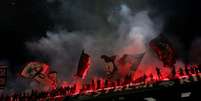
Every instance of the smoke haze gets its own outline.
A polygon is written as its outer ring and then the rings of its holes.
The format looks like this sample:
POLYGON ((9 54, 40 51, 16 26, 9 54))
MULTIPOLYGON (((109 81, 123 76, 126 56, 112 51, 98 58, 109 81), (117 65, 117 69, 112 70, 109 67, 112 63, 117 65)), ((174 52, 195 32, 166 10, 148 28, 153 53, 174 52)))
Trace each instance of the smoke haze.
POLYGON ((183 64, 196 63, 200 63, 201 61, 200 37, 201 33, 200 27, 201 19, 201 13, 199 13, 201 9, 200 0, 20 0, 17 4, 19 7, 16 15, 16 0, 7 0, 5 6, 8 8, 2 9, 3 13, 1 17, 1 37, 0 47, 1 45, 0 56, 1 60, 6 60, 8 65, 8 79, 6 87, 2 92, 4 91, 9 93, 15 91, 21 91, 33 89, 41 89, 38 84, 31 80, 20 77, 18 74, 25 64, 31 60, 49 63, 51 69, 57 71, 59 79, 68 81, 72 81, 73 76, 77 69, 77 65, 82 48, 92 57, 92 66, 89 71, 88 80, 93 76, 101 77, 105 75, 105 71, 103 69, 104 63, 100 58, 101 55, 118 55, 118 59, 125 53, 133 55, 144 52, 146 53, 138 70, 138 77, 145 73, 149 74, 155 71, 153 67, 157 66, 162 68, 162 63, 150 49, 147 43, 159 34, 162 34, 169 39, 176 51, 178 61, 177 59, 176 67, 183 67, 183 64))
MULTIPOLYGON (((30 50, 37 55, 47 58, 52 68, 58 72, 59 79, 64 80, 71 81, 73 76, 76 72, 80 53, 82 49, 83 49, 92 56, 92 67, 90 68, 88 77, 91 78, 91 76, 101 76, 105 75, 103 69, 103 62, 99 57, 104 54, 109 55, 116 55, 121 56, 124 54, 128 54, 133 55, 145 52, 150 55, 148 44, 147 46, 148 42, 159 34, 162 27, 162 23, 163 23, 161 19, 158 19, 156 23, 150 18, 149 13, 149 9, 141 10, 138 11, 130 9, 130 7, 124 3, 111 7, 106 10, 108 14, 102 19, 101 16, 94 15, 88 11, 82 10, 76 6, 69 8, 69 2, 65 1, 67 2, 62 2, 62 6, 59 8, 59 12, 63 12, 58 16, 53 16, 53 19, 58 19, 63 20, 63 22, 67 21, 66 17, 73 16, 72 19, 76 19, 79 15, 81 17, 74 22, 79 24, 77 30, 69 32, 69 29, 65 29, 65 23, 57 24, 54 31, 47 31, 46 37, 42 37, 40 40, 32 42, 27 42, 27 46, 29 50, 30 50), (111 27, 105 27, 109 25, 111 27), (71 15, 72 11, 74 13, 71 15), (106 19, 107 21, 102 20, 106 19), (107 23, 108 25, 104 26, 107 23)), ((147 58, 148 59, 154 58, 154 56, 145 55, 145 62, 147 58)))
MULTIPOLYGON (((80 54, 82 49, 85 49, 86 52, 91 55, 92 59, 92 65, 89 71, 88 78, 89 80, 93 76, 101 77, 105 75, 105 71, 103 70, 104 62, 100 58, 101 55, 118 55, 119 58, 124 54, 128 54, 133 55, 145 52, 146 53, 143 59, 138 71, 142 71, 141 74, 144 74, 145 70, 151 66, 151 68, 156 67, 154 66, 162 67, 162 62, 160 62, 149 48, 148 44, 150 40, 154 38, 163 31, 164 23, 163 13, 165 16, 167 14, 160 11, 161 9, 156 8, 147 0, 80 0, 47 0, 47 8, 48 18, 53 22, 54 26, 50 29, 46 31, 46 35, 39 38, 38 40, 34 39, 34 40, 25 42, 27 49, 39 60, 49 63, 52 69, 58 72, 58 76, 60 80, 72 81, 73 76, 76 72, 80 54)), ((37 84, 34 83, 29 80, 26 80, 17 78, 16 80, 10 80, 13 82, 18 81, 19 86, 22 86, 20 90, 30 88, 37 88, 37 84)), ((9 85, 10 88, 15 88, 15 85, 9 85)), ((138 76, 142 75, 137 74, 138 76)), ((9 83, 14 84, 16 83, 9 83)))

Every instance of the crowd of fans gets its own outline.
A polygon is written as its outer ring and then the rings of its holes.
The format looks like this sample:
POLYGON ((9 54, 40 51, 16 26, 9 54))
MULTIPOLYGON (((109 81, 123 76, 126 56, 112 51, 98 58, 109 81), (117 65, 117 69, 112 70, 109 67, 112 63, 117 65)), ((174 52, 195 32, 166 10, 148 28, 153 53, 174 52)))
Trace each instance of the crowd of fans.
MULTIPOLYGON (((0 99, 2 101, 35 101, 61 101, 65 98, 63 97, 72 96, 75 92, 76 94, 77 89, 77 85, 76 84, 73 86, 62 87, 55 89, 54 89, 50 91, 39 91, 33 90, 30 92, 26 92, 16 93, 8 95, 1 94, 0 99)), ((177 69, 179 70, 172 70, 172 74, 175 74, 172 76, 175 76, 177 74, 182 75, 180 76, 187 75, 196 74, 201 73, 201 66, 199 65, 195 65, 197 66, 193 66, 182 68, 177 69), (175 72, 177 73, 174 73, 175 72)), ((83 87, 82 90, 86 90, 93 89, 93 85, 95 81, 92 81, 91 86, 90 84, 86 85, 85 86, 87 87, 83 87)), ((116 85, 113 81, 110 86, 121 85, 120 81, 116 81, 117 84, 116 85)), ((158 75, 160 79, 160 69, 158 68, 156 68, 157 75, 158 75)), ((104 83, 105 86, 103 87, 108 87, 108 80, 105 80, 104 83)), ((124 82, 125 83, 129 83, 129 77, 127 77, 124 82)), ((142 81, 146 79, 147 77, 145 74, 142 81)), ((153 75, 150 75, 150 78, 153 78, 153 75)), ((100 83, 99 79, 98 81, 97 79, 98 84, 100 83)), ((101 88, 99 87, 98 87, 99 89, 101 88)))
POLYGON ((7 95, 3 95, 3 93, 0 97, 1 101, 48 101, 46 100, 51 101, 62 101, 65 96, 69 95, 70 88, 69 87, 61 88, 63 87, 49 91, 36 91, 32 90, 31 92, 27 92, 15 93, 9 96, 7 95))

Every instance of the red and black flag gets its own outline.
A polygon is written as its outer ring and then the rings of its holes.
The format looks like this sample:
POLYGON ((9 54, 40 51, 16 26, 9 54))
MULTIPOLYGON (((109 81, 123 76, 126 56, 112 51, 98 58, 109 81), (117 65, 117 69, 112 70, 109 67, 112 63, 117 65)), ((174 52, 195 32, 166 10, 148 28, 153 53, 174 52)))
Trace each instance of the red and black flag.
POLYGON ((26 78, 34 79, 36 77, 40 75, 41 78, 49 72, 49 66, 46 64, 39 62, 33 61, 35 62, 30 62, 26 65, 25 66, 22 71, 21 73, 21 77, 22 76, 26 78))
POLYGON ((154 39, 150 41, 149 46, 150 44, 150 46, 154 51, 162 62, 163 62, 164 66, 173 67, 174 67, 174 65, 176 62, 176 55, 175 51, 173 47, 167 38, 161 34, 162 35, 160 35, 154 39))
POLYGON ((140 63, 144 55, 144 53, 140 53, 142 54, 131 55, 125 54, 121 57, 120 58, 118 61, 119 72, 121 77, 125 77, 127 75, 131 75, 128 73, 130 73, 136 70, 140 63))
POLYGON ((83 51, 85 50, 82 50, 82 52, 80 56, 80 61, 79 59, 78 67, 77 71, 76 76, 81 77, 83 79, 85 79, 88 71, 90 67, 91 63, 91 59, 89 55, 88 54, 83 51))
POLYGON ((36 62, 30 62, 26 65, 25 66, 21 72, 20 74, 22 77, 31 79, 37 81, 37 82, 46 86, 48 86, 52 88, 55 88, 56 86, 56 72, 49 72, 49 65, 48 65, 44 63, 38 62, 34 61, 36 62), (55 77, 54 79, 52 78, 55 77))
POLYGON ((107 73, 108 78, 112 78, 114 75, 118 70, 118 68, 116 64, 115 65, 116 56, 112 56, 102 55, 101 58, 102 59, 105 61, 106 65, 105 69, 107 73))
POLYGON ((146 53, 142 53, 134 55, 132 59, 133 59, 133 63, 131 69, 129 70, 134 71, 137 69, 141 62, 145 54, 146 53))

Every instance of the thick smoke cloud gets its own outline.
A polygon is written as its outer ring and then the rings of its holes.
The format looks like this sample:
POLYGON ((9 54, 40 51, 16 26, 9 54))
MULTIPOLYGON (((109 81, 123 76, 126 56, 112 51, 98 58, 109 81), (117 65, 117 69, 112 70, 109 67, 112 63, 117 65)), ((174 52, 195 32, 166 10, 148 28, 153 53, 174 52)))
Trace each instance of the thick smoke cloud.
MULTIPOLYGON (((143 64, 150 64, 149 60, 154 57, 147 46, 147 44, 150 40, 158 35, 162 27, 162 23, 161 19, 154 20, 149 16, 151 12, 150 9, 144 9, 140 6, 136 7, 137 8, 128 5, 128 2, 124 3, 116 2, 102 2, 96 4, 92 6, 90 3, 76 2, 64 0, 48 0, 48 3, 50 3, 49 16, 53 21, 55 25, 53 29, 47 31, 46 36, 42 37, 38 40, 31 41, 25 42, 28 49, 32 53, 40 60, 48 62, 50 65, 52 70, 58 71, 58 77, 60 80, 73 81, 73 76, 76 72, 77 68, 77 65, 82 48, 83 49, 92 56, 92 66, 89 71, 88 80, 96 76, 101 77, 105 76, 104 66, 104 62, 99 57, 104 54, 109 55, 118 55, 118 57, 126 53, 134 55, 135 54, 146 52, 143 64)), ((25 78, 17 77, 9 80, 9 84, 5 89, 7 93, 15 91, 21 91, 35 89, 46 89, 41 86, 41 87, 35 82, 25 78)), ((152 62, 153 63, 158 63, 158 61, 155 57, 152 62)), ((139 68, 143 68, 146 66, 142 66, 139 68)), ((134 3, 135 5, 141 3, 134 3)))
MULTIPOLYGON (((175 34, 179 33, 172 33, 171 30, 176 30, 176 32, 185 32, 188 28, 189 32, 196 31, 188 27, 193 27, 197 25, 186 23, 190 14, 192 14, 192 10, 189 10, 191 0, 185 0, 186 3, 182 4, 176 0, 159 1, 147 0, 47 0, 47 4, 44 8, 48 9, 47 14, 48 12, 50 18, 54 25, 53 29, 47 30, 46 37, 42 37, 38 40, 30 41, 26 42, 27 49, 36 56, 38 60, 43 60, 49 63, 52 69, 58 72, 59 79, 64 80, 71 81, 76 71, 77 64, 81 50, 84 49, 92 56, 93 65, 90 70, 88 77, 95 76, 104 76, 103 66, 104 68, 103 62, 100 58, 101 54, 111 55, 115 54, 120 56, 125 53, 134 54, 146 52, 141 64, 139 72, 141 75, 145 72, 149 73, 151 71, 145 69, 150 68, 147 66, 153 67, 157 66, 162 68, 162 63, 158 60, 146 44, 152 39, 157 36, 160 32, 165 32, 175 34), (160 16, 170 17, 169 23, 166 18, 166 29, 162 31, 163 25, 163 18, 160 16), (170 20, 176 16, 176 20, 170 20), (186 27, 178 27, 182 25, 186 27)), ((3 91, 22 91, 26 89, 39 88, 38 85, 30 80, 19 77, 9 72, 9 77, 6 89, 3 91)), ((196 39, 192 44, 190 61, 193 63, 200 63, 200 39, 196 39)), ((181 56, 188 53, 178 41, 178 36, 176 35, 175 39, 168 36, 170 40, 177 49, 181 58, 187 58, 187 55, 181 56)), ((177 62, 176 67, 183 65, 182 61, 177 62)), ((33 10, 38 10, 38 8, 33 8, 33 10)), ((36 13, 37 17, 42 17, 36 13)), ((197 12, 195 12, 196 17, 197 19, 197 12)), ((200 21, 194 20, 198 23, 200 21)), ((188 29, 186 33, 189 34, 188 29)))
MULTIPOLYGON (((119 27, 120 40, 118 41, 122 42, 123 41, 124 43, 123 47, 120 48, 122 52, 119 53, 123 53, 134 54, 145 52, 146 50, 147 45, 151 39, 155 38, 160 32, 162 26, 159 26, 154 23, 149 16, 149 12, 147 11, 141 11, 133 14, 132 16, 132 11, 125 5, 121 5, 121 9, 120 13, 123 19, 123 20, 119 27)), ((161 23, 163 22, 159 22, 157 23, 161 23)))
MULTIPOLYGON (((108 15, 104 16, 107 21, 103 21, 98 15, 92 16, 94 14, 88 13, 88 11, 81 10, 78 8, 74 8, 77 6, 72 6, 72 8, 61 7, 59 12, 66 13, 62 16, 53 16, 57 18, 62 18, 68 16, 65 14, 69 14, 75 18, 71 18, 76 20, 77 16, 81 16, 82 18, 78 20, 80 24, 75 31, 69 32, 67 28, 60 26, 66 26, 62 24, 56 26, 56 31, 48 31, 46 37, 42 37, 40 40, 33 42, 27 42, 27 46, 31 51, 37 55, 41 55, 43 57, 47 57, 52 68, 52 69, 57 71, 59 79, 64 80, 71 81, 73 77, 72 76, 76 73, 77 65, 79 58, 80 53, 82 49, 83 49, 92 56, 92 63, 93 63, 88 76, 90 79, 92 76, 101 76, 105 75, 103 69, 104 67, 103 62, 100 58, 101 54, 112 55, 116 55, 120 56, 124 54, 130 54, 132 55, 140 53, 147 52, 147 54, 150 54, 147 45, 148 42, 159 34, 162 27, 162 22, 154 22, 149 16, 149 10, 134 11, 127 6, 129 5, 124 4, 120 4, 120 5, 109 8, 107 13, 110 11, 108 15), (106 28, 102 22, 105 22, 110 25, 114 25, 114 30, 113 27, 106 28), (94 24, 93 28, 91 24, 94 24), (73 12, 73 15, 70 14, 73 12)), ((149 59, 154 56, 146 55, 145 56, 146 59, 149 59)), ((63 2, 62 6, 63 5, 68 6, 69 2, 63 2)), ((63 21, 67 21, 67 19, 63 19, 63 21)))

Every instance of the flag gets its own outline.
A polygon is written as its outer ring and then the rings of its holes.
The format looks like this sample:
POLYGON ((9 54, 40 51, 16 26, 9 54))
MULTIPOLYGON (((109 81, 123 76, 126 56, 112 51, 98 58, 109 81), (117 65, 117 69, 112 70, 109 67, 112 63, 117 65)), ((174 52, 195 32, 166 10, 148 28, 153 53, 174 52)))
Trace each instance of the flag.
POLYGON ((28 78, 34 79, 32 78, 34 78, 38 75, 40 74, 45 75, 47 74, 49 70, 49 66, 46 64, 38 62, 31 62, 27 64, 23 69, 21 73, 21 76, 28 78))
POLYGON ((49 72, 47 76, 49 77, 47 78, 51 80, 51 87, 53 88, 57 86, 57 80, 58 82, 57 76, 57 72, 56 71, 53 71, 49 72))
POLYGON ((121 57, 119 58, 118 62, 119 72, 121 77, 124 77, 131 74, 128 73, 132 73, 131 72, 136 70, 140 63, 144 55, 144 53, 140 53, 142 54, 131 55, 125 54, 121 57))
POLYGON ((173 67, 174 67, 174 65, 176 62, 176 55, 175 51, 173 47, 167 38, 166 39, 163 35, 159 35, 159 36, 152 40, 151 40, 149 44, 150 46, 154 51, 157 55, 159 59, 163 62, 164 66, 173 67))
POLYGON ((112 56, 102 55, 101 58, 102 59, 104 60, 106 64, 105 68, 107 75, 107 76, 109 79, 113 77, 114 75, 118 70, 118 68, 116 64, 115 65, 116 56, 112 56))
POLYGON ((54 77, 56 77, 55 74, 56 76, 55 72, 49 72, 49 65, 39 62, 31 62, 26 65, 25 66, 20 74, 23 77, 31 79, 36 81, 37 82, 46 86, 48 86, 52 88, 55 88, 56 86, 56 82, 55 80, 56 78, 54 77), (55 78, 54 80, 53 78, 54 78, 55 78))
POLYGON ((134 71, 135 71, 138 67, 140 64, 143 58, 145 53, 142 53, 134 55, 132 59, 133 59, 133 63, 131 69, 129 70, 134 71))
POLYGON ((91 63, 91 61, 90 56, 86 53, 84 53, 84 50, 83 50, 80 56, 79 63, 78 62, 78 67, 76 75, 77 76, 83 79, 85 79, 88 71, 90 67, 91 63))

